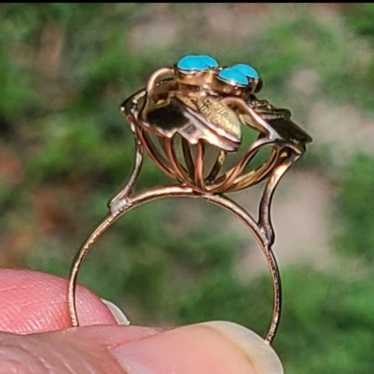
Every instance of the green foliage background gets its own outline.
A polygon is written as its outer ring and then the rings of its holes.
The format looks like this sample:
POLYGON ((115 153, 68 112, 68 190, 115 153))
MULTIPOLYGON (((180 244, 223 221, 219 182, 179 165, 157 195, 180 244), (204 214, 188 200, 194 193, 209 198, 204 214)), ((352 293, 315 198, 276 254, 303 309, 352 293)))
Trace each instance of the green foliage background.
MULTIPOLYGON (((351 105, 373 124, 374 104, 374 5, 256 5, 202 4, 198 5, 112 4, 19 4, 0 6, 0 228, 0 257, 2 266, 25 266, 65 276, 73 254, 88 232, 106 212, 106 202, 119 188, 131 167, 133 148, 131 135, 118 110, 121 101, 143 84, 154 69, 175 62, 180 55, 190 52, 210 53, 225 63, 248 62, 259 68, 265 82, 262 96, 293 109, 301 123, 306 122, 309 105, 318 99, 333 105, 351 105), (255 31, 239 34, 235 40, 225 37, 225 30, 241 26, 224 24, 212 27, 207 15, 218 10, 221 14, 246 11, 255 31), (300 69, 311 69, 319 75, 319 89, 308 96, 290 94, 290 78, 300 69)), ((244 281, 237 273, 237 265, 248 245, 247 238, 229 229, 229 217, 216 208, 193 202, 170 200, 142 208, 130 214, 112 230, 91 256, 81 276, 81 282, 123 307, 132 319, 146 323, 189 323, 209 319, 228 319, 249 326, 260 333, 265 331, 271 304, 271 291, 266 273, 244 281)), ((331 213, 331 245, 335 250, 334 264, 322 269, 308 264, 282 265, 286 303, 279 336, 274 344, 289 374, 333 373, 356 374, 372 373, 374 369, 374 270, 374 155, 356 146, 343 164, 335 155, 335 142, 320 142, 317 130, 314 144, 297 168, 322 175, 329 182, 334 193, 334 209, 331 213)), ((163 175, 147 162, 138 188, 165 182, 163 175)), ((341 132, 340 123, 331 123, 330 132, 341 132)), ((313 251, 314 243, 303 243, 303 251, 313 251)))

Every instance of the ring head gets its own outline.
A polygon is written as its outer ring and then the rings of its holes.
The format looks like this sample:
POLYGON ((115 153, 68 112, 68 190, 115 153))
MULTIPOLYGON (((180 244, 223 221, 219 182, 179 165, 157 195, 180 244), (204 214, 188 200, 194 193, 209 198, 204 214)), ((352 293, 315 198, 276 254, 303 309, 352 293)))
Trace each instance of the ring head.
POLYGON ((258 100, 254 95, 261 87, 262 81, 257 70, 250 65, 243 63, 221 68, 216 59, 207 55, 186 55, 179 59, 173 68, 161 68, 152 75, 145 90, 141 90, 125 101, 124 112, 136 130, 135 132, 149 155, 163 171, 183 184, 207 192, 223 192, 239 190, 257 183, 269 175, 280 159, 282 147, 292 146, 296 152, 303 152, 304 143, 310 139, 306 133, 291 121, 289 111, 275 108, 265 100, 258 100), (272 148, 268 158, 257 167, 252 165, 251 161, 264 146, 272 148), (242 139, 257 138, 255 141, 246 142, 242 139), (243 135, 252 131, 252 137, 243 135), (208 162, 213 157, 215 163, 208 162))

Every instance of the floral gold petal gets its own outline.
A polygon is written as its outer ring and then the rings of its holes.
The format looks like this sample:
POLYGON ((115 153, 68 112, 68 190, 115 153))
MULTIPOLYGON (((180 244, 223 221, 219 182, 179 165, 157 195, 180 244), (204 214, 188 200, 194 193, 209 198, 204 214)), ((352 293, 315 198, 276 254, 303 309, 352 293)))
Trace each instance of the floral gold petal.
POLYGON ((217 100, 210 97, 205 97, 197 101, 197 106, 201 114, 210 122, 217 127, 217 131, 220 129, 232 135, 240 141, 241 135, 241 123, 236 113, 232 110, 226 105, 217 100))

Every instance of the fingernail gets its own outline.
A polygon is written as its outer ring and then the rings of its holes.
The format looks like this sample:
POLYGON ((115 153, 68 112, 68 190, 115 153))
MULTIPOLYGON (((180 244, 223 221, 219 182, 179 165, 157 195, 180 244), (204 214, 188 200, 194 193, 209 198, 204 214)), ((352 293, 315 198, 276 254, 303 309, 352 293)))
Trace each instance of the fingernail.
POLYGON ((258 335, 242 326, 230 322, 216 321, 181 327, 158 334, 114 348, 111 352, 127 374, 155 374, 168 373, 189 374, 194 372, 209 373, 262 374, 284 374, 281 362, 274 350, 258 335))
POLYGON ((255 374, 283 374, 284 370, 281 362, 278 356, 272 347, 261 337, 254 332, 236 323, 223 321, 214 321, 199 324, 213 329, 229 340, 240 350, 244 353, 255 369, 255 374))
POLYGON ((129 320, 124 313, 118 306, 111 302, 105 299, 101 299, 101 301, 105 304, 112 314, 114 318, 119 325, 126 325, 126 326, 130 325, 130 321, 129 320))

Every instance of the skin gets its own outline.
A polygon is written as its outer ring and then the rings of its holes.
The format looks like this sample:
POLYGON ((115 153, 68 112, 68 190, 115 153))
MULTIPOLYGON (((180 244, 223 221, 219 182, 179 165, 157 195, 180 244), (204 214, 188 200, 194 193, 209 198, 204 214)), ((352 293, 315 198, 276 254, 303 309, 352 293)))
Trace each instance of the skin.
POLYGON ((118 324, 110 309, 93 293, 82 287, 78 287, 78 311, 82 326, 78 328, 71 328, 67 310, 66 293, 66 280, 43 273, 20 270, 2 269, 0 275, 0 374, 25 373, 49 373, 84 374, 88 373, 137 374, 185 374, 189 373, 236 374, 277 374, 282 373, 280 361, 272 349, 267 345, 254 333, 238 325, 227 322, 212 322, 197 324, 165 330, 138 326, 126 326, 118 324))

